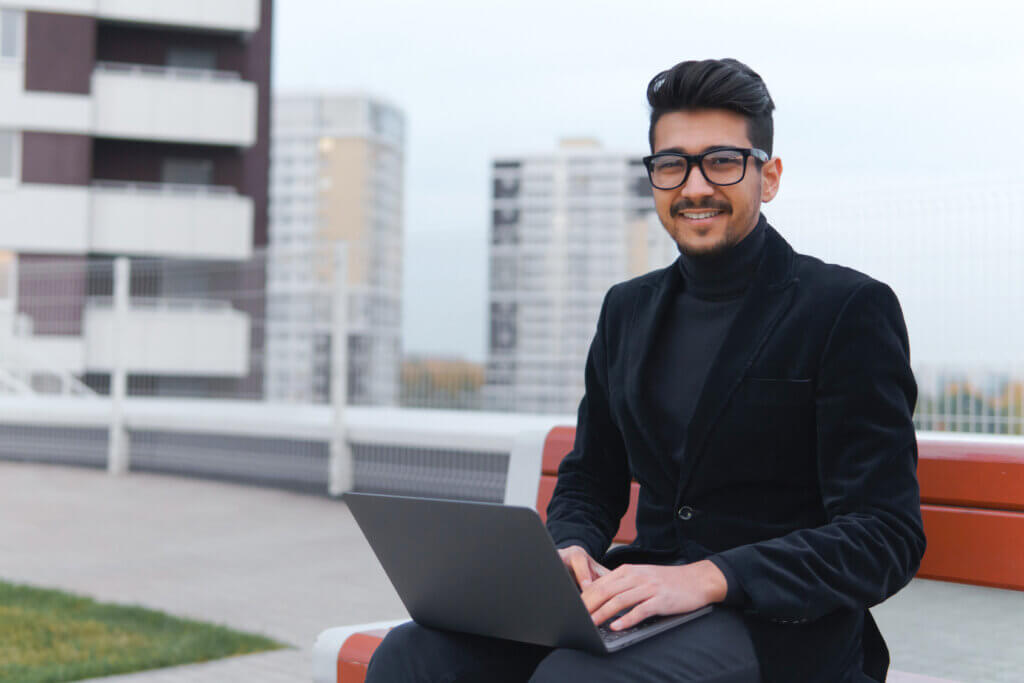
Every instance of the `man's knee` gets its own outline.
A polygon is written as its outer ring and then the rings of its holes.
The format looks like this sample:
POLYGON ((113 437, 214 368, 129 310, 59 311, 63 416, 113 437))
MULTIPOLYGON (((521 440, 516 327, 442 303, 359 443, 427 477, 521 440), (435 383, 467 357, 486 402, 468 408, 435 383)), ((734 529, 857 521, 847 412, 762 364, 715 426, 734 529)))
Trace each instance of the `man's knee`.
POLYGON ((550 648, 487 637, 433 629, 409 622, 392 630, 377 649, 371 659, 366 678, 367 683, 396 682, 481 681, 514 681, 518 683, 527 679, 538 661, 549 652, 550 648))
POLYGON ((429 653, 435 651, 441 639, 441 634, 431 629, 424 628, 413 622, 408 622, 390 630, 387 635, 374 652, 369 663, 366 679, 367 683, 391 681, 415 681, 419 674, 418 670, 429 665, 430 660, 429 653))
POLYGON ((756 661, 726 663, 705 668, 684 666, 674 668, 666 663, 661 663, 656 660, 636 660, 624 661, 614 655, 602 656, 566 649, 560 649, 554 651, 539 663, 529 683, 558 683, 573 680, 602 683, 646 681, 672 681, 676 683, 761 683, 759 668, 756 661))
POLYGON ((593 674, 600 671, 600 660, 594 655, 572 649, 556 649, 544 658, 534 671, 528 683, 558 683, 563 681, 574 680, 587 681, 598 680, 593 674))

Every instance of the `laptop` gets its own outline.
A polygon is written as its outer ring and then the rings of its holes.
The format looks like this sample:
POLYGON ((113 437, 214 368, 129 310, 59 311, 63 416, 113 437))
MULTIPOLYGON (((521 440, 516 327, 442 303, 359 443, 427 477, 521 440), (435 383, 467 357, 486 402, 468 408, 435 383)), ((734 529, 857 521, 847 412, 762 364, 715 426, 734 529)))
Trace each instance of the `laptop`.
POLYGON ((563 563, 543 523, 534 509, 493 504, 380 495, 347 493, 342 496, 411 617, 424 626, 555 647, 578 649, 600 654, 613 652, 709 613, 711 606, 689 613, 655 617, 623 631, 612 631, 607 624, 596 626, 581 599, 579 589, 563 563))

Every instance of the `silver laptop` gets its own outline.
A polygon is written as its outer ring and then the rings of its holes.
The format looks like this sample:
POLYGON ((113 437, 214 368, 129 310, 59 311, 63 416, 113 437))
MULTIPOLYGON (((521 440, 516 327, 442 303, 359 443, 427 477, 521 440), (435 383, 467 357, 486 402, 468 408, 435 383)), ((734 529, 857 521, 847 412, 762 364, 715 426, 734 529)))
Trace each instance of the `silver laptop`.
POLYGON ((539 516, 533 509, 482 503, 350 493, 343 497, 410 615, 418 623, 431 627, 555 647, 573 648, 596 653, 613 652, 711 612, 710 606, 689 613, 649 619, 631 628, 618 631, 595 625, 539 516))

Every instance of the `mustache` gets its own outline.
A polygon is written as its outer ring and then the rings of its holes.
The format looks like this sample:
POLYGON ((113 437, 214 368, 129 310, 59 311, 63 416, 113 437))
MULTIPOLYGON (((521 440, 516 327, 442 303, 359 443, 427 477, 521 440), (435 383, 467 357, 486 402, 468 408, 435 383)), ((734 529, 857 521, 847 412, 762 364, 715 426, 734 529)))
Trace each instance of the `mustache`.
POLYGON ((717 200, 709 199, 697 202, 684 198, 672 204, 670 208, 670 215, 674 218, 680 213, 685 210, 717 210, 725 212, 731 212, 731 206, 726 202, 717 200))

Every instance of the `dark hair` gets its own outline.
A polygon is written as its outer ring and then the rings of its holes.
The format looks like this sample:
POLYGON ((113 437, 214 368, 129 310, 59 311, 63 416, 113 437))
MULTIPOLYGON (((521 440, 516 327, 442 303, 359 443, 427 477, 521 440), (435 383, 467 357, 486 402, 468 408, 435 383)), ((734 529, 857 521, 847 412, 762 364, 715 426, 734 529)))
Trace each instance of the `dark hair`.
POLYGON ((706 109, 726 109, 748 117, 748 136, 754 146, 772 154, 774 103, 762 78, 749 67, 735 59, 728 58, 719 60, 684 61, 658 74, 651 80, 647 90, 647 98, 651 108, 649 142, 653 153, 655 124, 663 114, 675 111, 706 109))

